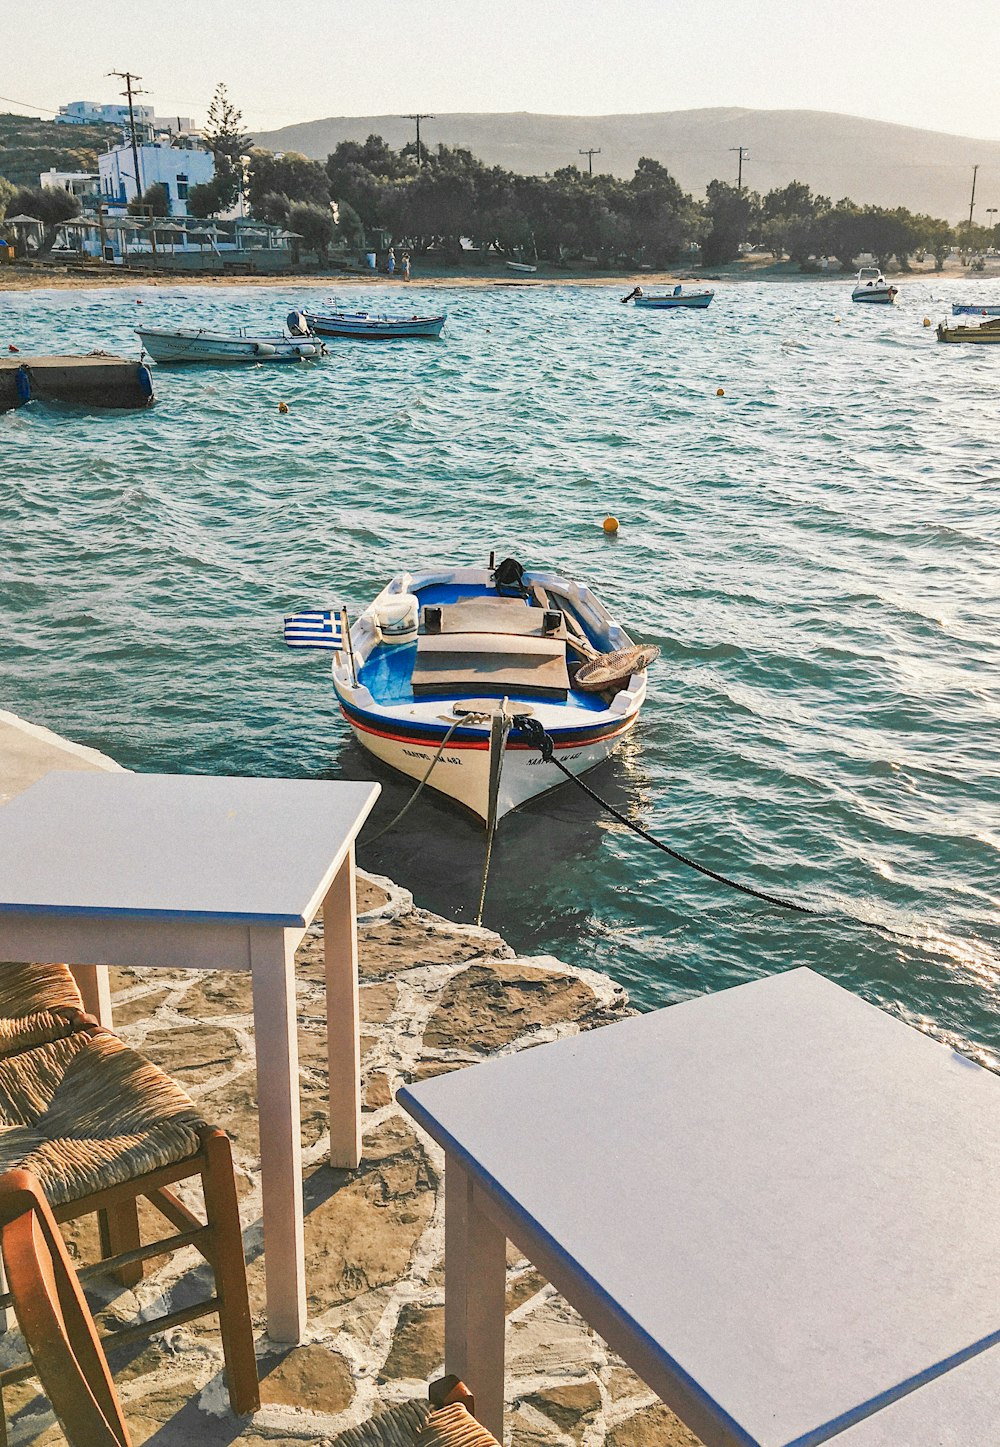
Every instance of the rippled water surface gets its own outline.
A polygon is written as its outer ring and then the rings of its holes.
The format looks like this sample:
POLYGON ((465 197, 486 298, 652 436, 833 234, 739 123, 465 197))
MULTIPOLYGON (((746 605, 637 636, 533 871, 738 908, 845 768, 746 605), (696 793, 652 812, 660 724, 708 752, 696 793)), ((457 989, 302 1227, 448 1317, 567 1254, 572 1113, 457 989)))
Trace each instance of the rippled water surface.
MULTIPOLYGON (((486 918, 517 946, 609 970, 646 1006, 805 963, 979 1053, 1000 1049, 1000 780, 998 770, 1000 350, 941 347, 921 324, 960 297, 1000 301, 995 282, 907 284, 896 309, 852 307, 843 283, 721 285, 709 313, 654 315, 623 307, 608 288, 502 287, 406 292, 408 305, 446 304, 450 319, 441 343, 336 344, 324 365, 158 371, 158 405, 145 414, 91 414, 34 406, 0 417, 0 702, 142 769, 378 778, 385 785, 376 824, 400 807, 410 788, 371 762, 334 711, 323 655, 287 652, 279 634, 283 611, 344 600, 357 610, 399 569, 485 562, 490 548, 587 579, 636 635, 662 647, 641 725, 625 751, 590 780, 633 818, 715 869, 836 913, 833 920, 806 920, 729 892, 671 863, 568 787, 506 820, 497 839, 486 918), (856 927, 842 915, 857 914, 919 937, 913 941, 856 927), (618 539, 605 540, 599 522, 611 510, 623 520, 618 539)), ((116 290, 0 296, 0 348, 135 351, 134 324, 274 327, 303 296, 292 289, 239 287, 116 290)), ((480 830, 445 802, 424 796, 395 834, 359 851, 361 862, 412 886, 420 902, 467 920, 474 911, 482 853, 480 830)))

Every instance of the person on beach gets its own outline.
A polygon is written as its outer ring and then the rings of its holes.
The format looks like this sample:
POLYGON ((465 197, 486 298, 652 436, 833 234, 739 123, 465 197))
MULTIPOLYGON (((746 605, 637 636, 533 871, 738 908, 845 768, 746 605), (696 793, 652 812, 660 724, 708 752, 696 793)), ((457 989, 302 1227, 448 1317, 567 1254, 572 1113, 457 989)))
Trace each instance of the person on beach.
POLYGON ((395 274, 396 263, 394 249, 389 247, 386 263, 386 270, 388 275, 391 276, 395 274))
POLYGON ((402 256, 402 279, 407 282, 410 280, 410 256, 408 252, 404 252, 402 256))

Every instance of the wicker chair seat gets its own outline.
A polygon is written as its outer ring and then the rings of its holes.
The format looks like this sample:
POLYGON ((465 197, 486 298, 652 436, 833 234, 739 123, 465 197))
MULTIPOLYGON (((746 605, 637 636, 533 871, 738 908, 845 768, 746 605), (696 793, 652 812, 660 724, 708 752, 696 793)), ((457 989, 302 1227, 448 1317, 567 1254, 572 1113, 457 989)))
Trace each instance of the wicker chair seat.
POLYGON ((464 1405, 456 1403, 432 1410, 426 1402, 415 1400, 393 1406, 333 1439, 333 1447, 498 1447, 496 1440, 468 1411, 464 1405))
POLYGON ((30 964, 15 962, 0 962, 0 1059, 70 1034, 76 1027, 75 1015, 83 1011, 83 1002, 71 972, 64 964, 30 964))
POLYGON ((38 1179, 49 1202, 57 1207, 196 1155, 201 1145, 200 1131, 206 1124, 187 1095, 161 1070, 108 1032, 82 1031, 0 1061, 0 1172, 18 1168, 29 1170, 38 1179))

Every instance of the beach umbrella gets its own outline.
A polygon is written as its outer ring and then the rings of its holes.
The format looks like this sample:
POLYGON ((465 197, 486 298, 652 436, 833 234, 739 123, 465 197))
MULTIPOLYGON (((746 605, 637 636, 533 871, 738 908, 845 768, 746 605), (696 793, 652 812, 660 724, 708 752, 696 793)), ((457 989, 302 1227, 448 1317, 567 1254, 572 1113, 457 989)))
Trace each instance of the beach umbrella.
POLYGON ((4 224, 18 225, 29 224, 41 227, 45 224, 37 218, 25 215, 9 217, 4 217, 4 224))

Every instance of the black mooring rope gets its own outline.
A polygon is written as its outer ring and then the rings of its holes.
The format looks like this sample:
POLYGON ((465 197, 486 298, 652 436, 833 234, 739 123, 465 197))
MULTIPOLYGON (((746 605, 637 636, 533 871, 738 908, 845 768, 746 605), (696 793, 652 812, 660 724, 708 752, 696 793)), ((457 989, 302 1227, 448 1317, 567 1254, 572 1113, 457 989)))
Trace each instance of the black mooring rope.
POLYGON ((570 781, 576 785, 602 808, 630 830, 672 858, 714 881, 757 899, 790 911, 819 918, 841 918, 875 931, 926 944, 922 937, 899 930, 892 926, 850 915, 835 915, 829 911, 805 905, 749 886, 719 873, 678 851, 654 836, 619 811, 616 807, 596 793, 582 778, 572 773, 554 754, 554 742, 537 718, 522 717, 517 720, 517 731, 532 745, 538 748, 544 761, 553 764, 570 781))

